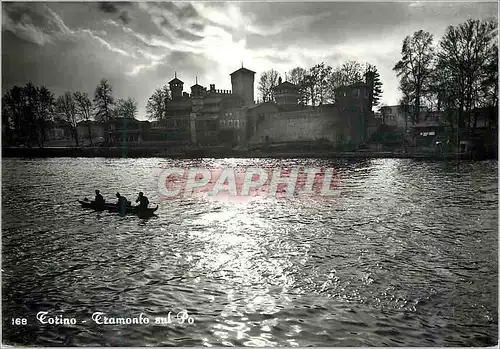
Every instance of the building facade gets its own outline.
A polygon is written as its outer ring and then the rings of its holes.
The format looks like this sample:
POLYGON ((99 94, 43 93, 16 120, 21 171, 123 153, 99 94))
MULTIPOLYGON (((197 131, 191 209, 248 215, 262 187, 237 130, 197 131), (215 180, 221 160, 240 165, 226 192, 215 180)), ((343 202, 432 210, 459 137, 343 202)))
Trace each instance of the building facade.
POLYGON ((246 134, 242 131, 246 124, 245 113, 246 107, 253 104, 253 94, 254 72, 245 68, 241 68, 230 74, 233 90, 223 90, 215 88, 215 84, 211 84, 209 89, 201 85, 196 81, 195 85, 191 86, 191 93, 189 94, 183 91, 183 82, 175 76, 169 83, 172 94, 172 100, 168 105, 167 120, 171 120, 169 131, 174 135, 173 140, 186 141, 192 144, 201 146, 222 144, 231 145, 237 145, 244 141, 246 134))
POLYGON ((373 77, 368 72, 365 82, 339 88, 336 92, 336 103, 314 107, 299 104, 298 87, 289 81, 280 82, 274 89, 275 102, 254 103, 254 82, 255 72, 243 67, 230 74, 232 90, 218 90, 213 83, 208 89, 197 82, 191 87, 190 95, 182 90, 184 83, 176 76, 169 83, 173 99, 168 106, 166 127, 174 135, 173 140, 185 141, 198 146, 219 145, 230 147, 262 144, 277 142, 296 142, 325 140, 337 144, 349 143, 355 145, 367 141, 370 131, 370 123, 373 119, 372 104, 373 77))

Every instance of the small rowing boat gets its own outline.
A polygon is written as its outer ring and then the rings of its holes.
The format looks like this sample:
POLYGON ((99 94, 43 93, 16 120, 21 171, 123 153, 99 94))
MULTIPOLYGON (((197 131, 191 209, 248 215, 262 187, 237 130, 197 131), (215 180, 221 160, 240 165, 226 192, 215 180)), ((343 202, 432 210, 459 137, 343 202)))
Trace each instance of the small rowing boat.
POLYGON ((125 212, 121 212, 121 211, 117 204, 105 203, 101 207, 97 207, 94 201, 90 201, 86 198, 83 200, 78 200, 82 207, 85 208, 93 209, 97 211, 103 211, 105 210, 110 212, 114 212, 126 214, 137 214, 140 218, 153 216, 155 211, 158 209, 158 205, 154 208, 141 209, 137 206, 129 205, 125 207, 125 212))

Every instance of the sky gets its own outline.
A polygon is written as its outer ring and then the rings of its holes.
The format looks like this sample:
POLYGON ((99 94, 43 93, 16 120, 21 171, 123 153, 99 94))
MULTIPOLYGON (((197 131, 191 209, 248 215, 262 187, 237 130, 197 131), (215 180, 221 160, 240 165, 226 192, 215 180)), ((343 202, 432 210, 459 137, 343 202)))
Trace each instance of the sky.
POLYGON ((206 87, 214 83, 217 89, 232 89, 229 74, 243 66, 256 72, 255 88, 261 72, 274 68, 285 78, 285 73, 297 66, 307 69, 320 62, 336 67, 347 61, 367 62, 377 66, 383 83, 382 104, 395 105, 399 101, 398 80, 392 69, 401 56, 402 39, 418 30, 423 29, 433 34, 437 43, 449 25, 456 25, 468 19, 497 19, 498 7, 496 2, 299 2, 204 2, 36 2, 2 2, 2 94, 15 85, 23 85, 29 81, 37 85, 45 85, 57 96, 67 91, 83 91, 92 96, 100 80, 104 78, 110 82, 115 99, 131 97, 138 102, 138 119, 146 119, 145 105, 154 90, 169 83, 175 72, 184 83, 184 91, 189 92, 197 77, 198 83, 206 87))

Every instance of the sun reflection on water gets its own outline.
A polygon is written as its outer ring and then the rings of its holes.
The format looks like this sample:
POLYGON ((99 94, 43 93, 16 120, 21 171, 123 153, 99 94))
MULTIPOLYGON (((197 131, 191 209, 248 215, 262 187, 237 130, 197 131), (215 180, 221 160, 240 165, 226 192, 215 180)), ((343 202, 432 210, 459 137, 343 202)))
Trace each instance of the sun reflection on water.
POLYGON ((299 254, 303 263, 307 258, 307 248, 299 251, 290 243, 280 238, 279 234, 269 232, 277 229, 268 218, 246 215, 243 208, 225 207, 216 212, 211 212, 200 215, 195 223, 199 228, 189 233, 194 243, 203 243, 192 269, 218 280, 223 280, 227 301, 220 315, 220 320, 214 326, 214 334, 221 339, 221 343, 228 338, 237 338, 238 344, 251 346, 272 345, 276 344, 269 335, 274 327, 278 325, 277 313, 289 307, 292 301, 288 294, 295 284, 293 273, 293 263, 289 261, 289 257, 296 258, 299 254), (257 316, 266 316, 266 319, 257 325, 252 320, 257 316), (273 240, 278 249, 268 250, 269 240, 273 240), (225 229, 219 229, 217 225, 225 225, 225 229))

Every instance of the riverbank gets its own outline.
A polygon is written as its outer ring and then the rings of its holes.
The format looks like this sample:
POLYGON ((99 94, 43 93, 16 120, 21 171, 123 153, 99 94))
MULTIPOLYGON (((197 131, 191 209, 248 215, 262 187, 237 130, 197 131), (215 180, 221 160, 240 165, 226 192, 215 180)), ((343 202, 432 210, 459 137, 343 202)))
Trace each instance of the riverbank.
POLYGON ((397 152, 357 151, 339 151, 325 150, 303 151, 287 151, 284 149, 274 151, 252 150, 241 150, 216 148, 210 149, 178 149, 166 150, 154 149, 147 147, 129 147, 125 148, 121 147, 87 147, 83 148, 67 147, 54 147, 50 148, 2 148, 2 157, 15 157, 34 158, 57 157, 82 157, 86 158, 93 157, 124 158, 149 158, 153 157, 168 158, 402 158, 448 160, 464 159, 471 160, 497 159, 497 154, 446 153, 424 152, 413 152, 409 153, 397 152))

